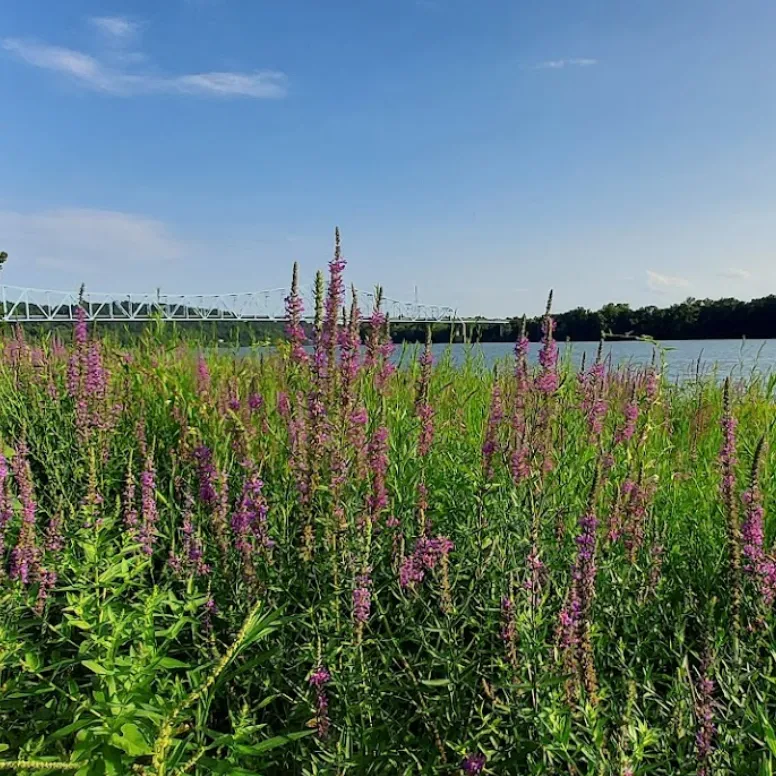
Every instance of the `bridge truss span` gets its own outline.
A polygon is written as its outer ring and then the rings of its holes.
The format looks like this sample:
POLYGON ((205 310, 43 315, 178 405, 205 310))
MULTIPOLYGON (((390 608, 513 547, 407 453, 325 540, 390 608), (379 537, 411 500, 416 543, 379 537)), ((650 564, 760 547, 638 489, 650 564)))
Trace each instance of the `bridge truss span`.
MULTIPOLYGON (((77 307, 82 306, 89 322, 110 323, 128 323, 158 320, 188 322, 222 321, 277 322, 286 320, 285 301, 288 291, 285 287, 260 291, 219 294, 169 294, 158 291, 154 293, 107 293, 85 292, 81 295, 74 292, 4 286, 0 287, 0 301, 3 321, 14 323, 50 323, 75 321, 77 307)), ((391 321, 423 323, 447 322, 451 323, 461 320, 452 307, 400 301, 383 297, 382 308, 391 321)), ((375 295, 371 292, 356 292, 363 317, 368 317, 374 307, 375 295)), ((314 304, 312 288, 306 287, 299 290, 304 302, 305 320, 311 321, 314 304)))

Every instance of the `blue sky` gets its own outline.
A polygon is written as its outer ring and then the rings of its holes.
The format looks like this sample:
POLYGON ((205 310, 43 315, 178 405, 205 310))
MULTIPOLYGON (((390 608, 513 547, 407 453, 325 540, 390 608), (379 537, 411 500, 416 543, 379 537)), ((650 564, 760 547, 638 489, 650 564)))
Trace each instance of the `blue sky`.
POLYGON ((776 5, 772 0, 589 0, 114 0, 10 0, 0 6, 0 246, 11 254, 3 280, 12 285, 72 289, 83 281, 94 291, 230 292, 283 286, 296 258, 306 282, 329 259, 334 224, 341 226, 350 279, 365 290, 380 281, 392 298, 411 299, 416 284, 422 301, 453 306, 462 313, 500 315, 539 311, 548 288, 554 286, 558 309, 615 301, 666 304, 687 296, 756 296, 776 292, 776 60, 773 54, 776 5))

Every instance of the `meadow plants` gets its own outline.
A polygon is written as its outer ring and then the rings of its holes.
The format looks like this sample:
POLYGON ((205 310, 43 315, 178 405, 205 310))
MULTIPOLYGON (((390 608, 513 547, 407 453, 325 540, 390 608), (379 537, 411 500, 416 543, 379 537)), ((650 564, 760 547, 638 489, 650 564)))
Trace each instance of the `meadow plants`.
POLYGON ((314 326, 306 326, 296 271, 288 298, 288 340, 271 353, 196 352, 175 330, 157 326, 125 351, 106 333, 90 331, 80 312, 71 343, 26 341, 23 330, 5 332, 0 365, 0 768, 38 772, 66 770, 82 774, 351 774, 772 774, 776 755, 776 560, 774 556, 774 381, 724 382, 709 378, 670 385, 656 364, 637 371, 597 360, 577 373, 558 354, 550 305, 544 318, 539 364, 528 364, 528 341, 521 333, 513 362, 489 371, 474 356, 457 368, 446 357, 434 364, 430 347, 393 358, 387 318, 379 306, 362 312, 355 294, 346 300, 345 263, 338 238, 328 284, 318 277, 314 326))

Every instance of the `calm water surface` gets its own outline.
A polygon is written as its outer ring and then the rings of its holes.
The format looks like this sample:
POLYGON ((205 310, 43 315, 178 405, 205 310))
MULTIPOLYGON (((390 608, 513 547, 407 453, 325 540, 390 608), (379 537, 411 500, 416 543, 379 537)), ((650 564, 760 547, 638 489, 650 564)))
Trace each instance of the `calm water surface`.
MULTIPOLYGON (((695 376, 697 371, 704 375, 716 373, 718 377, 748 378, 754 375, 776 374, 776 339, 762 340, 702 340, 668 341, 654 346, 650 343, 635 341, 616 341, 604 343, 603 356, 613 366, 638 368, 651 363, 654 358, 664 365, 664 373, 671 379, 686 379, 695 376)), ((489 367, 513 357, 513 343, 482 343, 473 345, 455 344, 433 344, 432 351, 435 361, 445 358, 448 351, 454 364, 460 365, 469 359, 489 367)), ((588 365, 596 357, 598 342, 559 343, 561 359, 569 359, 576 368, 582 363, 583 354, 588 365)), ((419 354, 423 346, 419 344, 397 346, 392 359, 397 364, 406 363, 419 354)), ((537 363, 540 343, 531 343, 528 360, 537 363)), ((239 348, 237 352, 246 355, 256 351, 251 348, 239 348)))
MULTIPOLYGON (((661 343, 658 348, 656 358, 664 361, 666 374, 672 378, 686 378, 694 375, 700 361, 700 370, 704 375, 716 371, 720 376, 749 377, 752 373, 767 374, 776 371, 776 339, 763 340, 707 340, 673 341, 661 343)), ((454 362, 460 364, 468 358, 480 359, 489 366, 512 356, 513 346, 508 343, 484 343, 470 346, 435 344, 432 348, 435 359, 442 358, 448 349, 454 362)), ((655 349, 652 344, 638 341, 613 341, 604 344, 604 357, 614 365, 639 367, 651 363, 655 349)), ((574 365, 580 365, 584 353, 588 364, 595 357, 599 344, 595 342, 576 342, 572 343, 560 343, 561 358, 569 358, 574 365)), ((538 343, 532 343, 529 355, 531 361, 536 362, 540 346, 538 343)), ((405 346, 404 359, 411 358, 413 352, 418 346, 405 346)), ((398 362, 402 357, 402 348, 398 346, 394 357, 398 362)))

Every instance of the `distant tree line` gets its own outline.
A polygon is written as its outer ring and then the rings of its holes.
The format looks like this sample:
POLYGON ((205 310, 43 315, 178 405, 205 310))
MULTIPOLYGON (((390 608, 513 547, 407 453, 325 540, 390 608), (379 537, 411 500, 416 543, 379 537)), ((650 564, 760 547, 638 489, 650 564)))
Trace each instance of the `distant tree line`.
MULTIPOLYGON (((122 345, 131 345, 146 333, 156 332, 162 339, 172 341, 184 341, 205 346, 221 345, 235 347, 247 347, 274 342, 285 337, 283 323, 237 321, 221 320, 223 321, 158 322, 153 321, 116 323, 98 322, 90 325, 92 330, 105 335, 122 345)), ((57 321, 55 322, 37 322, 21 324, 26 336, 33 340, 55 335, 64 341, 70 341, 74 325, 70 322, 57 321)), ((16 325, 9 323, 3 326, 7 330, 16 325)))
MULTIPOLYGON (((776 338, 776 294, 744 302, 730 297, 717 300, 688 298, 683 302, 664 308, 653 306, 634 308, 625 303, 610 303, 595 311, 580 307, 555 315, 556 327, 555 335, 558 340, 596 341, 604 334, 615 336, 649 336, 661 340, 702 339, 735 339, 745 337, 755 339, 776 338)), ((516 340, 521 324, 521 318, 515 317, 505 325, 478 323, 468 323, 466 329, 467 338, 473 341, 490 342, 510 342, 516 340)), ((391 329, 394 342, 426 340, 426 325, 394 323, 391 329)), ((435 324, 432 328, 432 339, 436 342, 451 341, 451 328, 449 324, 435 324)), ((533 340, 540 339, 542 316, 526 319, 527 334, 533 340)), ((460 342, 463 328, 458 324, 454 327, 453 338, 460 342)))
MULTIPOLYGON (((744 302, 731 298, 717 300, 688 298, 683 302, 664 308, 653 306, 634 308, 624 303, 610 303, 595 311, 580 307, 554 315, 556 326, 555 336, 557 340, 595 341, 605 334, 610 337, 649 336, 659 340, 700 339, 776 338, 776 294, 744 302)), ((197 342, 245 347, 260 343, 273 342, 285 337, 284 323, 214 320, 210 321, 170 322, 96 323, 96 328, 122 342, 131 343, 146 330, 161 326, 174 338, 197 342)), ((520 330, 522 319, 516 316, 504 324, 490 324, 474 321, 466 324, 465 332, 467 340, 485 342, 514 342, 520 330)), ((390 324, 393 342, 424 342, 428 325, 395 321, 390 324)), ((23 328, 32 337, 55 332, 65 340, 71 336, 72 322, 59 321, 27 323, 23 328)), ((462 341, 464 332, 461 322, 432 324, 431 330, 433 342, 462 341)), ((536 342, 541 336, 541 315, 525 319, 528 336, 536 342)), ((313 338, 313 327, 306 323, 305 328, 311 343, 313 338)))

